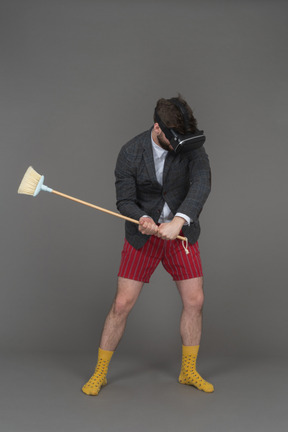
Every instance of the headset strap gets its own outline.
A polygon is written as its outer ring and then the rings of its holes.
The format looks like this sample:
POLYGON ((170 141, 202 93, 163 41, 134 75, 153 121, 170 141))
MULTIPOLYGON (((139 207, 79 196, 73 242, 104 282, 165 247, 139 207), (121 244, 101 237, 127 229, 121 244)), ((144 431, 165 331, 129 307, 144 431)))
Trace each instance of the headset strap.
POLYGON ((164 133, 166 137, 169 141, 173 138, 173 135, 171 131, 165 124, 161 119, 155 109, 154 115, 155 117, 156 122, 158 123, 161 129, 164 133))

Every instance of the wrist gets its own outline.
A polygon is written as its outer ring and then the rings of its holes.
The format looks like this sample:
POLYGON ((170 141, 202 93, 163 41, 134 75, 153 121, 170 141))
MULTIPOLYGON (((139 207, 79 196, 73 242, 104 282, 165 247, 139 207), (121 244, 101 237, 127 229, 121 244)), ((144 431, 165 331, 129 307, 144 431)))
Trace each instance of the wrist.
POLYGON ((141 217, 139 220, 139 221, 143 220, 141 221, 153 220, 150 216, 146 215, 144 215, 142 216, 141 217))
POLYGON ((174 216, 173 221, 180 229, 182 228, 186 221, 185 219, 179 216, 174 216))

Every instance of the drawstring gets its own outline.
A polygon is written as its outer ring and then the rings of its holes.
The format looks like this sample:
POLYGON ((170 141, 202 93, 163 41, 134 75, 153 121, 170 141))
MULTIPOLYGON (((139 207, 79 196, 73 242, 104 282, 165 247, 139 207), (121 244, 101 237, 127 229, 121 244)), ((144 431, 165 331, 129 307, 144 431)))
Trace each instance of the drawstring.
POLYGON ((186 255, 190 254, 189 253, 188 246, 188 240, 186 236, 185 240, 186 241, 182 240, 182 245, 185 251, 186 255))

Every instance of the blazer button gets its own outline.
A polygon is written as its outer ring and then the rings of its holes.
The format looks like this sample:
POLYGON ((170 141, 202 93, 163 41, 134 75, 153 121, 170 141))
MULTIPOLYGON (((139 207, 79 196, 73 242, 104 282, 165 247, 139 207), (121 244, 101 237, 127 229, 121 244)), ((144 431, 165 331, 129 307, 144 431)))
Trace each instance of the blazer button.
POLYGON ((167 192, 163 192, 163 196, 166 196, 167 192))

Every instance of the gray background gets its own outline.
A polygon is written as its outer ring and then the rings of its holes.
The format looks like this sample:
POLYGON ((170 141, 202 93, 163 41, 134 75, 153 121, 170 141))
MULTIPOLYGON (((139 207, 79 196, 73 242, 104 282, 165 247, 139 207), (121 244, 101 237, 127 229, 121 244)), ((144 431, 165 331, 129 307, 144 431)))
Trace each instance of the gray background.
POLYGON ((1 431, 100 430, 185 430, 193 426, 198 431, 287 430, 287 294, 286 289, 287 251, 286 145, 288 4, 284 1, 110 1, 75 0, 31 1, 1 0, 1 129, 1 315, 1 431), (205 275, 205 298, 203 333, 199 358, 199 371, 216 385, 216 393, 208 395, 177 383, 181 358, 181 341, 179 336, 180 300, 172 280, 160 266, 142 293, 128 321, 127 331, 110 365, 110 383, 97 398, 85 397, 80 390, 94 368, 101 329, 115 292, 124 228, 121 220, 44 192, 36 198, 17 195, 17 189, 27 167, 31 165, 45 177, 47 186, 115 211, 114 168, 119 148, 131 138, 151 126, 154 106, 159 97, 174 97, 179 92, 186 98, 207 136, 206 149, 209 155, 213 174, 212 192, 201 215, 202 229, 200 245, 205 275))

